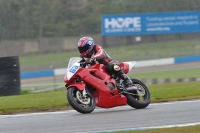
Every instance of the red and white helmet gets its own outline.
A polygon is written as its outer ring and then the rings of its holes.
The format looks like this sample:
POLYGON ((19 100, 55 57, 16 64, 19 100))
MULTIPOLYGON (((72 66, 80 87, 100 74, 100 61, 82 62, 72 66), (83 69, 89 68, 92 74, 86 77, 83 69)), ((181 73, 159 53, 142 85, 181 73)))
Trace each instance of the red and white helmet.
POLYGON ((78 44, 78 48, 80 53, 82 57, 87 57, 90 53, 94 45, 94 42, 92 38, 90 37, 83 37, 79 39, 78 44))

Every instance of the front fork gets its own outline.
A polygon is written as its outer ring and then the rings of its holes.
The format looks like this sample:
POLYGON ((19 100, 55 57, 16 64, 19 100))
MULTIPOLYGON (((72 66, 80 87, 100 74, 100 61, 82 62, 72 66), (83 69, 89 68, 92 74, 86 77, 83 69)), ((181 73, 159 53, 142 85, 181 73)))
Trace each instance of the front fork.
POLYGON ((85 97, 86 97, 87 91, 86 93, 86 89, 85 88, 82 92, 82 96, 85 97))

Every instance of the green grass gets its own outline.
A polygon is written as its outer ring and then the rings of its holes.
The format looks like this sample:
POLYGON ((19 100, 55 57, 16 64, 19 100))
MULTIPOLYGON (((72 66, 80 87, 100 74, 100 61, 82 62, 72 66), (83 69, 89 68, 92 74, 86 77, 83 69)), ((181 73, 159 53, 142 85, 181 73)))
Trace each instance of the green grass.
MULTIPOLYGON (((200 54, 200 40, 198 39, 195 39, 191 40, 187 40, 171 41, 152 43, 148 43, 134 45, 130 45, 112 46, 105 48, 106 52, 114 59, 120 61, 137 60, 135 61, 141 60, 154 59, 161 58, 174 57, 192 55, 200 54)), ((21 72, 28 71, 39 70, 56 68, 67 67, 67 64, 70 57, 75 56, 79 56, 78 50, 74 50, 76 51, 69 51, 57 53, 41 54, 25 56, 21 56, 20 59, 21 72)))
MULTIPOLYGON (((0 114, 8 114, 26 112, 49 111, 56 110, 57 110, 69 107, 69 105, 66 98, 66 92, 65 90, 61 90, 59 91, 55 91, 43 93, 36 93, 32 94, 28 93, 26 95, 14 96, 0 97, 0 114)), ((168 84, 152 85, 148 85, 151 95, 151 102, 155 102, 174 101, 180 100, 195 99, 199 99, 200 97, 200 82, 189 82, 185 83, 172 83, 168 84)))
POLYGON ((112 57, 118 59, 116 60, 124 61, 125 59, 130 60, 128 59, 140 60, 153 59, 171 57, 181 56, 199 54, 200 52, 200 47, 199 49, 200 44, 200 40, 198 39, 194 40, 184 40, 160 42, 144 44, 134 45, 122 46, 106 49, 107 53, 109 53, 112 57))
POLYGON ((66 92, 64 91, 58 91, 54 92, 39 93, 31 94, 29 93, 25 95, 16 96, 12 96, 0 97, 0 114, 7 114, 25 112, 33 112, 42 111, 46 111, 50 109, 58 109, 64 107, 69 106, 69 105, 66 99, 66 92))
POLYGON ((114 133, 200 133, 200 125, 198 125, 196 126, 179 127, 170 128, 154 129, 146 130, 132 131, 127 131, 113 132, 114 133))
MULTIPOLYGON (((176 78, 174 79, 181 78, 195 77, 199 77, 200 79, 200 67, 198 68, 188 68, 184 69, 172 70, 168 70, 153 72, 147 72, 143 73, 129 74, 129 76, 133 78, 135 77, 139 79, 153 79, 168 78, 176 78)), ((133 73, 134 73, 134 69, 133 68, 133 73)))
POLYGON ((174 83, 166 84, 150 85, 148 86, 150 90, 152 96, 151 101, 154 102, 174 101, 183 100, 191 99, 195 99, 200 98, 200 82, 184 82, 182 83, 174 83))

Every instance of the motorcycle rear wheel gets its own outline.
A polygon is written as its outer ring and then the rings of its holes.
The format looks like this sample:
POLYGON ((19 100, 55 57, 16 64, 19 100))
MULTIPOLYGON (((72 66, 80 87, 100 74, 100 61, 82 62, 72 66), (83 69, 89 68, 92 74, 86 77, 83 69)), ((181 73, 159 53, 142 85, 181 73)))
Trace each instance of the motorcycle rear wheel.
POLYGON ((131 79, 134 85, 138 87, 141 92, 137 92, 140 93, 144 93, 139 95, 141 96, 134 95, 134 92, 132 96, 132 94, 125 94, 126 98, 127 96, 127 101, 128 105, 134 108, 139 109, 146 108, 150 103, 150 94, 149 90, 145 84, 139 80, 137 79, 131 79))
POLYGON ((91 94, 88 90, 86 95, 84 98, 82 95, 81 91, 80 91, 75 87, 69 87, 67 93, 67 99, 70 105, 77 111, 84 114, 89 113, 90 113, 95 109, 96 103, 95 105, 95 100, 92 94, 91 94))

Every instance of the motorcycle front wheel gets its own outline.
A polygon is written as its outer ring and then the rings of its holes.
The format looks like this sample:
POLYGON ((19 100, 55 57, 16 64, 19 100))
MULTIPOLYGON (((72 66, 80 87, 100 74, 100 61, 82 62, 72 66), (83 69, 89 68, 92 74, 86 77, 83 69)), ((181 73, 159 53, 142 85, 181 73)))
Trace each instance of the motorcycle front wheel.
POLYGON ((134 85, 137 86, 138 89, 137 92, 126 94, 124 95, 127 97, 127 101, 128 105, 134 108, 139 109, 146 108, 150 103, 150 94, 149 90, 145 84, 139 80, 137 79, 131 79, 134 85))
POLYGON ((92 92, 86 91, 87 92, 83 97, 83 95, 82 91, 79 90, 75 87, 69 87, 67 91, 67 99, 70 105, 77 111, 84 114, 89 113, 90 113, 95 109, 96 103, 95 105, 95 100, 92 94, 90 93, 92 92))

